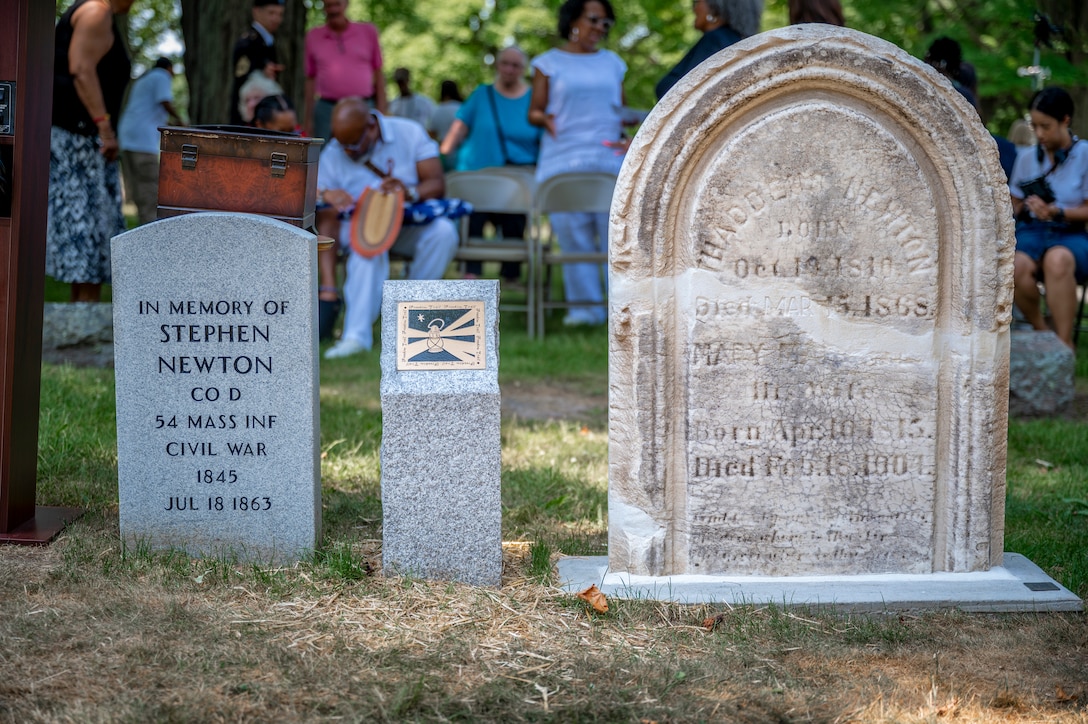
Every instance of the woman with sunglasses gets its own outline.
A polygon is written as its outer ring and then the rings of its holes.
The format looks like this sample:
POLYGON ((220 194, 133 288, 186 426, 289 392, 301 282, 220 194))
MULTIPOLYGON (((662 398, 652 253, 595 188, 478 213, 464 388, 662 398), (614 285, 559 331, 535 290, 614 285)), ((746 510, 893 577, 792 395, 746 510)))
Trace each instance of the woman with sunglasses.
MULTIPOLYGON (((540 182, 559 174, 573 172, 603 172, 617 175, 622 162, 622 135, 623 87, 626 65, 615 53, 599 48, 616 20, 609 0, 566 0, 558 12, 558 32, 564 43, 532 60, 533 76, 528 122, 545 130, 541 143, 536 179, 540 182)), ((573 308, 563 322, 568 325, 601 325, 607 320, 600 264, 566 264, 563 272, 566 300, 572 302, 585 302, 595 305, 573 308)), ((557 213, 550 216, 550 223, 564 253, 597 253, 607 249, 607 213, 557 213)))
POLYGON ((719 51, 749 36, 759 32, 763 7, 763 0, 693 0, 694 28, 704 34, 681 60, 655 87, 657 98, 663 97, 677 82, 698 65, 719 51))

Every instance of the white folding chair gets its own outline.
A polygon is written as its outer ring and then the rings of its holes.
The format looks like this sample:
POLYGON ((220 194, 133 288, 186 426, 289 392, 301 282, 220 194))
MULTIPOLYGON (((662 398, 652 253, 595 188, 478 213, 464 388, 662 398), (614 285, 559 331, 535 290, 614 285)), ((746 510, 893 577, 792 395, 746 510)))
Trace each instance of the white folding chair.
POLYGON ((605 213, 609 211, 617 177, 606 173, 567 173, 552 177, 538 184, 533 197, 533 213, 540 257, 539 266, 537 300, 537 328, 539 336, 543 338, 545 331, 545 316, 548 309, 595 306, 599 303, 550 299, 551 271, 553 266, 574 263, 593 263, 606 265, 608 261, 607 249, 599 253, 563 253, 553 239, 543 240, 543 218, 546 214, 561 212, 605 213))
MULTIPOLYGON (((490 168, 478 171, 456 172, 446 175, 446 195, 451 198, 459 198, 472 204, 475 213, 496 213, 525 216, 527 233, 531 228, 531 187, 526 179, 493 172, 490 168)), ((461 218, 461 239, 455 258, 460 261, 490 261, 526 263, 528 279, 525 304, 500 304, 500 310, 525 311, 528 337, 533 337, 536 316, 533 280, 535 276, 537 255, 534 251, 533 236, 530 232, 520 239, 469 237, 469 217, 461 218)))

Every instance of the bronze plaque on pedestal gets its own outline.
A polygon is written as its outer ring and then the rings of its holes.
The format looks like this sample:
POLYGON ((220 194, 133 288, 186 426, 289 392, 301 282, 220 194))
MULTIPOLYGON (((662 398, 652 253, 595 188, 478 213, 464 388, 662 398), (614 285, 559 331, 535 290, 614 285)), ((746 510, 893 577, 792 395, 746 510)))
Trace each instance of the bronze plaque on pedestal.
POLYGON ((397 335, 397 370, 464 370, 485 369, 484 301, 433 301, 429 302, 398 302, 397 335))

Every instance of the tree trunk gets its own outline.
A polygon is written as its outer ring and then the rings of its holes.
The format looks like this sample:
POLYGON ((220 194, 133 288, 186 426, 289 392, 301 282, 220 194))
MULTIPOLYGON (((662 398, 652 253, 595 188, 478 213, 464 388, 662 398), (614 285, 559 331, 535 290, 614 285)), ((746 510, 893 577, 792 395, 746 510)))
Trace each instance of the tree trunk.
MULTIPOLYGON (((231 98, 233 75, 232 53, 235 42, 252 22, 251 2, 244 0, 181 0, 182 10, 181 24, 185 48, 185 69, 190 93, 189 116, 193 124, 225 123, 229 121, 231 104, 238 101, 231 98)), ((278 80, 296 104, 301 99, 303 70, 303 46, 307 11, 302 0, 287 0, 284 23, 277 33, 277 51, 279 62, 287 67, 278 80)))
POLYGON ((287 0, 284 21, 277 34, 277 53, 279 61, 285 68, 279 77, 278 81, 298 111, 299 120, 302 121, 302 105, 304 85, 304 45, 307 17, 307 10, 302 0, 287 0))
POLYGON ((185 70, 190 92, 189 115, 192 124, 227 123, 230 117, 232 78, 232 52, 235 41, 251 21, 251 3, 234 0, 181 0, 182 6, 181 24, 185 46, 185 70))

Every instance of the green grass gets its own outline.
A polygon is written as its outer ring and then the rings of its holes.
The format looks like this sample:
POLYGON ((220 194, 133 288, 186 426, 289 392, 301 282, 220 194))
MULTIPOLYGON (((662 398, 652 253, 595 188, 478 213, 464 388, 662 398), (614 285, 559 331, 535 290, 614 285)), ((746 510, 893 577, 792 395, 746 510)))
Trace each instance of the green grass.
POLYGON ((1022 553, 1042 567, 1053 577, 1082 598, 1088 597, 1088 501, 1088 424, 1063 420, 1039 420, 1035 421, 1011 421, 1009 432, 1009 461, 1007 473, 1006 520, 1006 550, 1022 553))

